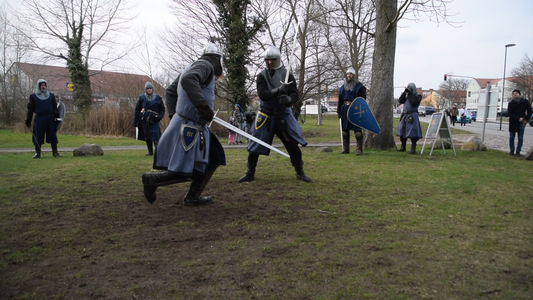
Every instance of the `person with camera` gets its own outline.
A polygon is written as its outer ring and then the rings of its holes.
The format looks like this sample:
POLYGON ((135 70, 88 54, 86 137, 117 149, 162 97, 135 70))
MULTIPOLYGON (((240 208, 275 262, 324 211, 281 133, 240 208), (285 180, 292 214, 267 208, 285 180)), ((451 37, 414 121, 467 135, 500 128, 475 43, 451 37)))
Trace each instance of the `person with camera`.
POLYGON ((422 99, 421 95, 417 93, 416 86, 414 83, 409 83, 408 86, 399 98, 399 103, 403 105, 403 109, 398 127, 395 135, 400 136, 401 148, 397 151, 405 153, 407 140, 410 137, 412 145, 409 154, 416 154, 416 147, 417 141, 423 137, 420 122, 418 115, 418 108, 422 99))
POLYGON ((145 87, 145 93, 140 96, 137 102, 134 113, 133 124, 138 129, 137 131, 136 140, 145 140, 148 150, 147 156, 152 156, 154 152, 154 144, 156 148, 161 136, 161 131, 159 123, 165 114, 165 107, 162 99, 159 95, 154 93, 154 85, 150 82, 146 82, 145 87))

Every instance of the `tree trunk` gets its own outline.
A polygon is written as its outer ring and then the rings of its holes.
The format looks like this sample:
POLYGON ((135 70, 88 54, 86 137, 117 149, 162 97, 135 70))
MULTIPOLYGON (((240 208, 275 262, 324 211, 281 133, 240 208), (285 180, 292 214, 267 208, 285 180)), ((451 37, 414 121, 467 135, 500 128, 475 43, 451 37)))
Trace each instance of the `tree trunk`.
POLYGON ((382 131, 377 135, 370 133, 365 137, 365 147, 373 149, 385 150, 395 147, 393 127, 393 115, 392 106, 394 99, 394 91, 393 82, 395 55, 396 39, 397 27, 394 18, 397 12, 397 0, 376 0, 376 26, 375 45, 373 58, 371 87, 369 101, 369 105, 382 131))

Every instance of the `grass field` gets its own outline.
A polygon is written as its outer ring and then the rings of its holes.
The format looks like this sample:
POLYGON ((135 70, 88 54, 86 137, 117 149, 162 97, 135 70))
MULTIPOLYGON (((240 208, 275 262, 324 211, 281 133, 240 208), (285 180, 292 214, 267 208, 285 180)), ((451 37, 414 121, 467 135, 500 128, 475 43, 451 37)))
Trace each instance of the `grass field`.
MULTIPOLYGON (((184 207, 180 203, 187 190, 187 183, 158 188, 156 203, 150 205, 142 195, 141 173, 151 170, 152 158, 144 156, 145 150, 109 151, 99 157, 73 157, 71 153, 64 153, 62 158, 31 159, 32 153, 0 153, 0 299, 371 299, 530 299, 533 292, 533 219, 531 161, 513 158, 500 151, 468 152, 435 151, 432 156, 365 149, 363 156, 339 155, 340 147, 333 147, 333 152, 318 152, 313 148, 303 148, 304 170, 315 182, 308 184, 297 180, 287 158, 275 154, 260 158, 255 182, 239 184, 236 180, 246 172, 246 149, 226 149, 227 165, 218 169, 203 194, 214 196, 214 204, 203 207, 184 207)), ((323 126, 317 126, 309 119, 302 127, 309 142, 338 141, 336 118, 325 118, 323 126)), ((27 146, 27 136, 0 130, 0 144, 7 140, 27 146)), ((92 143, 119 142, 110 145, 143 144, 130 139, 91 137, 92 143)), ((60 136, 61 146, 76 146, 86 142, 88 137, 60 136)))

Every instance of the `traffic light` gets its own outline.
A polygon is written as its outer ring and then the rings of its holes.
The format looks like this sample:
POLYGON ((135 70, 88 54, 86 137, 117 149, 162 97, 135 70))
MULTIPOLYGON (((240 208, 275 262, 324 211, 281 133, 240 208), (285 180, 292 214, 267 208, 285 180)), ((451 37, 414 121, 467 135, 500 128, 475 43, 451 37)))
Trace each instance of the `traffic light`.
POLYGON ((444 81, 448 80, 447 79, 447 74, 444 74, 444 81))

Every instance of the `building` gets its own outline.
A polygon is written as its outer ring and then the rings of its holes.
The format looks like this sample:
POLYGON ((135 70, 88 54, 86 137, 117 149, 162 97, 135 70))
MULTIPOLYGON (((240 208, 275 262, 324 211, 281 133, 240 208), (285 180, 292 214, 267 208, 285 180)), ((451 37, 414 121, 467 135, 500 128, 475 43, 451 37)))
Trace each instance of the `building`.
MULTIPOLYGON (((161 85, 145 75, 89 70, 93 101, 93 105, 135 105, 138 98, 144 91, 144 86, 146 82, 152 82, 155 88, 154 92, 163 96, 165 90, 161 85)), ((10 84, 17 86, 26 99, 31 93, 35 92, 36 84, 39 79, 45 79, 48 84, 48 90, 56 95, 56 98, 62 101, 65 105, 67 112, 72 112, 77 110, 72 97, 73 91, 76 87, 71 83, 70 75, 66 67, 62 67, 25 63, 16 63, 9 69, 9 75, 12 79, 10 84)))

